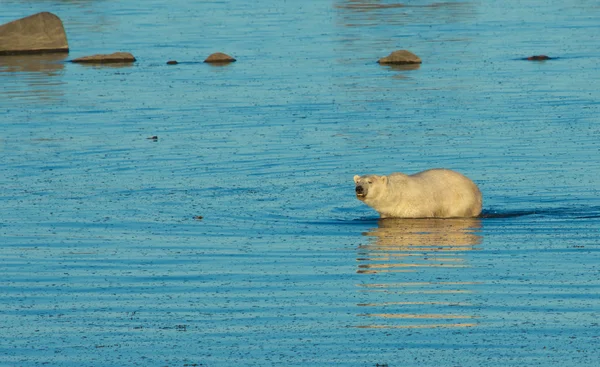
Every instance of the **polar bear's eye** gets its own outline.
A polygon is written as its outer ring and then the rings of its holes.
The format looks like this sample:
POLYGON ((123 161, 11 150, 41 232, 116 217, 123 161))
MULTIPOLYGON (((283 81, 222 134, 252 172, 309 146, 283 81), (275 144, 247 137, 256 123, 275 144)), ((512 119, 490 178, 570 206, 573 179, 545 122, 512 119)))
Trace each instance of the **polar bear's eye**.
POLYGON ((374 182, 372 180, 368 180, 367 182, 368 184, 372 184, 374 182))

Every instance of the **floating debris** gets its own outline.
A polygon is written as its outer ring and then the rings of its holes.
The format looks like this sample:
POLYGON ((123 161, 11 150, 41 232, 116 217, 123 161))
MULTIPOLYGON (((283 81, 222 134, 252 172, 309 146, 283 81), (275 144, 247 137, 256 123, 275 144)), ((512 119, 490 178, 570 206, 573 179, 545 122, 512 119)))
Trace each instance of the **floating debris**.
POLYGON ((527 56, 526 60, 533 61, 540 61, 551 60, 552 58, 546 55, 536 55, 528 57, 527 56))

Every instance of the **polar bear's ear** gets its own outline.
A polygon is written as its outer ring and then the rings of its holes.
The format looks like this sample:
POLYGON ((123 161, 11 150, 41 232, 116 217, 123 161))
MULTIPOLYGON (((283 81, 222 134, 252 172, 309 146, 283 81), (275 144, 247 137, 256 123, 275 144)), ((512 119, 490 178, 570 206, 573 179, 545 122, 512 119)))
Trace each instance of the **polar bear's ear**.
POLYGON ((387 184, 388 180, 388 177, 386 176, 382 176, 380 177, 383 184, 387 184))
POLYGON ((358 182, 360 178, 360 177, 359 175, 355 175, 354 178, 353 177, 355 183, 359 183, 358 182))

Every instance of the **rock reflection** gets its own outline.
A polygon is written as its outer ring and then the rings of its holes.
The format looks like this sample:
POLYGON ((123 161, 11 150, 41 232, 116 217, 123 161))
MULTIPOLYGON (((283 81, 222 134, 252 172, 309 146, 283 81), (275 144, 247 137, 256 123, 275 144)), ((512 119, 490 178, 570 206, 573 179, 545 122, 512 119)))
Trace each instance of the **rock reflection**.
POLYGON ((1 95, 6 98, 24 98, 29 101, 32 98, 40 100, 53 100, 57 99, 63 95, 63 85, 66 83, 58 76, 62 75, 64 67, 64 61, 69 56, 65 53, 52 53, 54 54, 31 55, 20 55, 0 56, 0 82, 5 86, 1 95))
POLYGON ((481 226, 480 219, 391 219, 379 220, 378 227, 363 234, 370 240, 366 244, 359 246, 357 273, 370 277, 365 283, 358 284, 360 294, 368 301, 357 304, 366 310, 358 315, 361 319, 370 320, 367 324, 357 326, 363 328, 422 328, 445 327, 471 327, 477 325, 477 318, 468 311, 473 307, 470 300, 479 282, 469 279, 469 266, 464 256, 466 252, 476 250, 482 239, 478 232, 481 226))
POLYGON ((383 66, 387 67, 391 70, 398 71, 409 71, 416 70, 420 68, 421 64, 390 64, 386 65, 383 66))
POLYGON ((65 53, 49 53, 51 54, 31 55, 14 55, 0 56, 0 72, 39 72, 51 75, 63 69, 65 60, 69 55, 65 53))
POLYGON ((434 2, 428 1, 412 2, 385 1, 379 0, 342 0, 336 2, 335 7, 342 11, 344 25, 349 26, 371 26, 383 23, 388 24, 405 24, 415 23, 422 24, 424 20, 432 22, 456 23, 472 17, 476 14, 474 4, 469 2, 434 2))

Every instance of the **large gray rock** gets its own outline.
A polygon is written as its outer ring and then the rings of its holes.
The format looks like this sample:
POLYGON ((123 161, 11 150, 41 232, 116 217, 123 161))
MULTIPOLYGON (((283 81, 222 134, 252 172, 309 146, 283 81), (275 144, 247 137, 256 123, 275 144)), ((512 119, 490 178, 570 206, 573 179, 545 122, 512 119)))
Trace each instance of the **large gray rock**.
POLYGON ((421 64, 421 59, 416 55, 409 51, 405 50, 399 50, 393 52, 386 57, 379 59, 377 63, 384 64, 421 64))
POLYGON ((129 63, 137 61, 131 53, 125 52, 117 52, 110 54, 99 54, 77 58, 70 61, 76 63, 122 63, 129 63))
POLYGON ((68 52, 69 50, 66 34, 61 20, 54 14, 47 12, 42 12, 1 25, 0 26, 0 55, 13 54, 64 52, 68 52))

